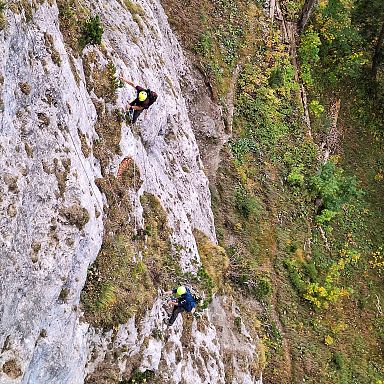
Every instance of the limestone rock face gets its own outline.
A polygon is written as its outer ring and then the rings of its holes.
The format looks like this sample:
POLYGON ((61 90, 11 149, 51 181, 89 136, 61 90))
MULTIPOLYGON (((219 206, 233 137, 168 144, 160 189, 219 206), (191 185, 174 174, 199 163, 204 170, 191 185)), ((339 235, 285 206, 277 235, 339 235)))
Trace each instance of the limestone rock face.
MULTIPOLYGON (((80 295, 85 283, 88 268, 96 258, 102 243, 105 199, 94 182, 107 171, 116 174, 120 163, 126 156, 134 159, 141 177, 141 185, 132 191, 133 211, 139 227, 143 225, 140 197, 145 191, 156 195, 167 213, 168 224, 173 230, 173 242, 180 245, 180 263, 184 271, 195 272, 200 261, 193 230, 198 229, 216 243, 209 189, 191 121, 200 121, 189 114, 188 99, 181 89, 181 82, 193 82, 193 75, 179 45, 170 28, 160 3, 155 0, 140 1, 141 13, 130 13, 126 3, 113 0, 102 2, 81 1, 81 6, 92 14, 99 14, 104 30, 102 46, 86 47, 80 55, 69 48, 59 27, 59 11, 56 3, 39 1, 22 9, 9 6, 5 11, 6 27, 0 33, 0 211, 0 274, 0 383, 58 384, 97 383, 118 383, 129 369, 161 371, 162 383, 254 383, 256 379, 252 364, 257 358, 257 341, 232 328, 234 316, 229 305, 231 298, 216 297, 201 321, 187 317, 178 319, 173 329, 167 329, 163 323, 165 314, 161 298, 149 304, 149 309, 139 325, 133 319, 114 330, 105 331, 91 327, 83 320, 80 295), (95 155, 95 144, 100 138, 96 125, 100 110, 125 109, 128 102, 135 98, 135 89, 127 87, 117 90, 117 98, 109 100, 97 87, 95 65, 105 66, 113 62, 116 73, 158 93, 158 101, 140 116, 138 124, 133 127, 123 123, 117 149, 111 150, 106 168, 95 155), (93 72, 93 88, 90 84, 89 71, 93 72)), ((205 124, 212 120, 220 127, 219 116, 204 118, 205 124)))

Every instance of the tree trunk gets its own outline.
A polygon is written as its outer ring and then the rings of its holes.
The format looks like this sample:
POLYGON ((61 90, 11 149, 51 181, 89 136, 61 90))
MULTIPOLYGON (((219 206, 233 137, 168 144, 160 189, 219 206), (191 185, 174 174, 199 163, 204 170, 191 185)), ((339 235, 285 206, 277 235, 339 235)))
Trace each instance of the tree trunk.
POLYGON ((301 34, 303 31, 310 17, 317 2, 317 0, 306 0, 301 12, 301 14, 297 24, 298 33, 301 34))
POLYGON ((380 63, 381 59, 383 40, 384 42, 384 24, 383 22, 382 26, 375 48, 374 53, 372 59, 372 67, 371 71, 372 77, 375 81, 376 80, 378 67, 380 63))

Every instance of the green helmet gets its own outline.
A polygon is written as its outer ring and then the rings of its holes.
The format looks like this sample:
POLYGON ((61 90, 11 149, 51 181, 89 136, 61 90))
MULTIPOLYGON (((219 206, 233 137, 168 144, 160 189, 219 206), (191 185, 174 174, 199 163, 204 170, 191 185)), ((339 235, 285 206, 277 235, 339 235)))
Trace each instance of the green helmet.
POLYGON ((142 102, 146 100, 148 96, 146 91, 140 91, 138 97, 140 102, 141 100, 142 102))
POLYGON ((179 286, 177 289, 177 296, 180 296, 186 293, 186 289, 185 286, 179 286))

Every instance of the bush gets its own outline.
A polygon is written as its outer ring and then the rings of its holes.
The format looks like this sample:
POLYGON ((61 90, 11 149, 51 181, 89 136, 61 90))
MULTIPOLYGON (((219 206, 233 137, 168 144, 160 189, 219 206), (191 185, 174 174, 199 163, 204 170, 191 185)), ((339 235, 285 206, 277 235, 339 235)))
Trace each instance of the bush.
POLYGON ((317 100, 312 100, 309 105, 309 110, 317 117, 318 117, 324 113, 324 106, 320 104, 321 103, 317 100))
POLYGON ((245 155, 250 152, 255 153, 258 151, 258 146, 255 140, 254 140, 250 138, 240 138, 236 140, 232 140, 229 142, 229 146, 232 152, 232 153, 236 160, 240 165, 243 164, 245 155))
POLYGON ((214 284, 211 277, 207 272, 204 267, 200 267, 197 273, 197 277, 200 284, 202 290, 206 293, 207 297, 206 298, 201 305, 201 309, 206 309, 210 303, 211 303, 213 298, 213 294, 214 284))
POLYGON ((116 74, 116 69, 115 65, 111 62, 110 61, 107 65, 106 70, 107 68, 107 74, 109 81, 111 89, 112 94, 116 93, 117 89, 120 88, 124 87, 124 82, 117 77, 116 74))
POLYGON ((306 283, 303 278, 302 274, 298 265, 296 261, 292 259, 287 259, 283 262, 288 271, 289 277, 290 280, 292 284, 300 293, 304 293, 306 290, 306 283))
POLYGON ((128 381, 124 380, 119 383, 122 384, 134 384, 149 383, 155 378, 155 374, 153 371, 149 370, 142 372, 140 370, 136 370, 131 376, 128 381))
POLYGON ((93 45, 97 45, 101 44, 102 35, 104 31, 102 26, 101 26, 99 14, 90 18, 84 22, 81 32, 82 34, 80 41, 82 48, 89 44, 93 45))
POLYGON ((338 212, 326 209, 325 209, 321 211, 321 215, 320 213, 316 218, 316 222, 323 225, 326 224, 327 224, 336 216, 338 212))
POLYGON ((253 293, 257 299, 257 300, 262 301, 266 299, 272 292, 272 285, 269 279, 267 278, 260 278, 260 279, 257 284, 253 289, 253 293))
POLYGON ((292 186, 301 187, 304 185, 304 175, 302 174, 304 166, 301 164, 298 166, 294 166, 289 174, 287 178, 288 183, 292 186))
POLYGON ((241 318, 240 316, 236 316, 234 320, 234 324, 240 334, 241 331, 241 318))
POLYGON ((300 60, 301 70, 301 78, 303 82, 306 86, 313 86, 312 71, 312 66, 319 61, 319 54, 321 42, 319 36, 319 34, 311 29, 308 29, 301 37, 301 39, 298 51, 299 56, 300 60))
POLYGON ((288 62, 283 62, 277 66, 272 69, 269 75, 268 82, 271 88, 275 89, 279 89, 281 91, 286 91, 295 90, 299 87, 295 81, 295 70, 293 66, 288 62))
POLYGON ((317 281, 318 273, 315 263, 312 261, 310 261, 306 263, 305 262, 304 266, 306 274, 307 274, 311 281, 315 282, 317 281))
POLYGON ((344 359, 344 357, 342 353, 340 352, 336 352, 333 354, 332 361, 332 362, 337 370, 342 370, 345 364, 344 359))
POLYGON ((343 205, 349 203, 352 198, 360 196, 362 192, 361 190, 357 188, 357 179, 354 177, 345 176, 343 169, 337 167, 335 163, 329 160, 327 163, 323 164, 318 173, 310 179, 311 190, 315 192, 317 198, 321 198, 323 202, 323 209, 317 217, 316 220, 319 224, 327 224, 339 213, 343 205))
POLYGON ((209 56, 212 50, 213 42, 211 33, 207 30, 201 34, 198 42, 195 49, 197 53, 198 53, 206 57, 209 56))
POLYGON ((254 215, 258 212, 260 208, 256 198, 248 193, 243 186, 240 185, 236 187, 235 194, 235 206, 239 213, 246 219, 248 219, 250 215, 254 215))

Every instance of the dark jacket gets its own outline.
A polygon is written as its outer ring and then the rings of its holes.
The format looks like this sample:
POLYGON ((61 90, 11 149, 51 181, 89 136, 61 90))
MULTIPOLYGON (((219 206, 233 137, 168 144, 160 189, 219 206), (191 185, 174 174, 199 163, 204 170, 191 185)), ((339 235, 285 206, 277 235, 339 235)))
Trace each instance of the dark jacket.
MULTIPOLYGON (((177 299, 178 301, 178 306, 182 307, 186 310, 185 311, 189 312, 193 311, 191 310, 196 307, 196 302, 193 297, 189 289, 190 288, 186 288, 186 293, 182 295, 177 299)), ((175 295, 177 291, 177 289, 174 289, 172 291, 175 295)))
POLYGON ((136 86, 137 94, 136 99, 129 104, 134 105, 142 107, 145 109, 147 109, 156 101, 157 97, 158 97, 156 93, 148 89, 146 89, 140 86, 136 86), (146 91, 148 95, 147 99, 143 101, 140 101, 138 97, 138 96, 141 91, 146 91))

